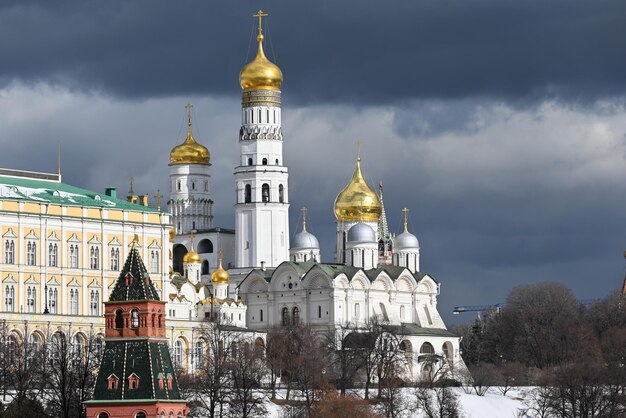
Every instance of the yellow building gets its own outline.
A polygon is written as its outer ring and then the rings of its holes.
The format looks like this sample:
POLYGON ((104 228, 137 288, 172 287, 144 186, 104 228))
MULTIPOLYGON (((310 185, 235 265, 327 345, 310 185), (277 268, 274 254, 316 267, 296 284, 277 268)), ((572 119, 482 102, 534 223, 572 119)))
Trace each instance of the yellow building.
POLYGON ((169 272, 169 216, 153 208, 117 198, 115 188, 110 188, 101 194, 62 183, 61 175, 4 169, 0 169, 0 281, 0 320, 9 330, 13 329, 17 338, 44 338, 58 329, 74 337, 82 332, 87 335, 104 327, 102 302, 107 300, 121 269, 135 234, 138 238, 138 247, 152 279, 165 301, 164 289, 169 272))

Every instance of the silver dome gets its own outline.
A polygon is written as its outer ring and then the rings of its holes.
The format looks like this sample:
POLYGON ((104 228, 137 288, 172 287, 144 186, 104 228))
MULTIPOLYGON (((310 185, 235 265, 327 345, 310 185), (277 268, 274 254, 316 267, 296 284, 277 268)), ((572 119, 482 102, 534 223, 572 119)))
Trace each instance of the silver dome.
POLYGON ((376 243, 376 235, 373 229, 369 225, 362 223, 358 223, 353 226, 348 230, 347 239, 348 242, 365 242, 376 243))
POLYGON ((395 238, 394 249, 397 250, 411 248, 419 248, 419 242, 415 235, 414 235, 409 232, 404 232, 400 234, 395 238))
POLYGON ((291 248, 314 248, 319 249, 319 243, 317 238, 312 234, 308 232, 304 231, 295 235, 295 236, 291 243, 291 248))

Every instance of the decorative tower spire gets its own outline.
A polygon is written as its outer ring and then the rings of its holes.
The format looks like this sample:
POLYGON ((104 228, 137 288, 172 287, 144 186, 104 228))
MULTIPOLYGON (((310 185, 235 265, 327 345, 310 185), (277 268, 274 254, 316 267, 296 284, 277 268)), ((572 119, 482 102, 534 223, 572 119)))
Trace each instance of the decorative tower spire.
POLYGON ((378 196, 380 201, 381 207, 381 214, 378 225, 378 231, 379 239, 386 241, 390 238, 388 223, 385 210, 383 198, 383 184, 381 180, 379 183, 378 196))

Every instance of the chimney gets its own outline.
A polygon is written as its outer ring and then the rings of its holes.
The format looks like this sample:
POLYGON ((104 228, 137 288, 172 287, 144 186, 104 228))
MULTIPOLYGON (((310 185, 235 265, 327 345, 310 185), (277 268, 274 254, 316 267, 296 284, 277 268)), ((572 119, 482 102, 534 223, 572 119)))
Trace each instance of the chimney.
POLYGON ((108 197, 116 198, 117 196, 117 192, 115 187, 107 187, 105 190, 105 195, 110 196, 108 197))

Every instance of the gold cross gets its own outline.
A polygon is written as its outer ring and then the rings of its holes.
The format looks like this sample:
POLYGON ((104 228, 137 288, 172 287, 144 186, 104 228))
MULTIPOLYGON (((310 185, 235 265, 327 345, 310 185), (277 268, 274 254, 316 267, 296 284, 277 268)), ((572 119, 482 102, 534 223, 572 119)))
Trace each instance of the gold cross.
POLYGON ((189 101, 188 104, 184 107, 187 109, 188 123, 188 131, 191 131, 191 113, 193 106, 189 101))
POLYGON ((133 178, 131 175, 130 180, 130 189, 128 193, 131 194, 133 194, 134 193, 133 188, 133 178))
POLYGON ((164 196, 160 193, 160 189, 157 189, 157 193, 154 197, 156 200, 157 198, 157 210, 161 210, 161 198, 164 196))
POLYGON ((194 231, 193 229, 190 233, 190 242, 191 250, 195 249, 193 248, 194 240, 194 231))
POLYGON ((402 212, 404 213, 404 232, 408 232, 408 215, 409 209, 407 208, 403 208, 402 212))
POLYGON ((267 16, 269 15, 265 13, 261 10, 259 10, 255 15, 254 13, 253 17, 258 17, 259 19, 259 29, 258 27, 259 34, 262 34, 262 18, 267 16))
POLYGON ((362 143, 361 139, 356 141, 357 147, 357 160, 360 161, 360 147, 362 143))
POLYGON ((133 244, 138 243, 139 239, 138 235, 136 233, 136 228, 137 228, 134 224, 133 226, 133 231, 134 235, 133 240, 133 244))
POLYGON ((303 226, 302 228, 303 232, 307 232, 306 229, 306 219, 307 209, 308 208, 304 207, 300 210, 302 211, 303 221, 303 226))

